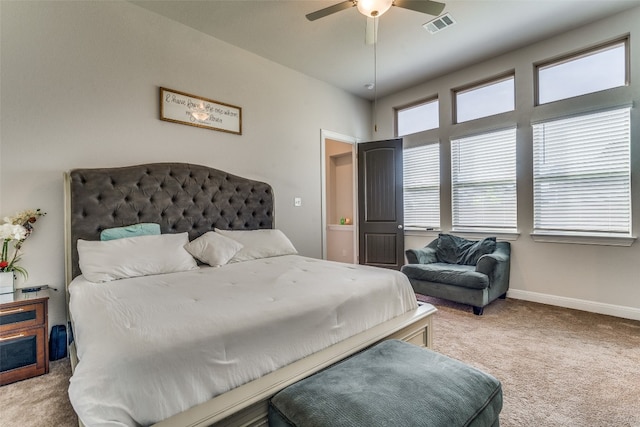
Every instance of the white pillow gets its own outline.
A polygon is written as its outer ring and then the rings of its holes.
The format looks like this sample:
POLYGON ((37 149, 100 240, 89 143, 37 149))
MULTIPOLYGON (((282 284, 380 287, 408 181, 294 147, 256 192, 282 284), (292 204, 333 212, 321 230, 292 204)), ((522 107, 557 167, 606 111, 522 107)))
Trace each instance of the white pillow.
POLYGON ((184 249, 184 245, 188 243, 188 232, 175 234, 149 235, 105 241, 88 241, 79 239, 77 243, 79 258, 79 266, 84 277, 88 280, 94 282, 104 282, 126 278, 191 270, 199 268, 193 257, 184 249))
POLYGON ((214 267, 224 265, 231 260, 234 255, 243 248, 242 244, 221 234, 210 231, 202 235, 185 245, 185 249, 193 256, 199 260, 214 267))
POLYGON ((242 244, 243 248, 235 254, 229 262, 231 263, 269 257, 294 254, 298 253, 288 238, 280 230, 274 229, 246 230, 225 230, 215 229, 215 231, 242 244))

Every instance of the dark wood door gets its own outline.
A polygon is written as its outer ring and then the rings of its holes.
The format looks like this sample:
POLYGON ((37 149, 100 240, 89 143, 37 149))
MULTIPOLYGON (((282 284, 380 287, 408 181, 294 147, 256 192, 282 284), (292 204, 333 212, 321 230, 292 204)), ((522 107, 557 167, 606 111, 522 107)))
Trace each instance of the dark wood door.
POLYGON ((404 262, 403 205, 403 178, 402 139, 388 140, 357 144, 358 159, 359 263, 367 265, 396 269, 400 269, 404 262))

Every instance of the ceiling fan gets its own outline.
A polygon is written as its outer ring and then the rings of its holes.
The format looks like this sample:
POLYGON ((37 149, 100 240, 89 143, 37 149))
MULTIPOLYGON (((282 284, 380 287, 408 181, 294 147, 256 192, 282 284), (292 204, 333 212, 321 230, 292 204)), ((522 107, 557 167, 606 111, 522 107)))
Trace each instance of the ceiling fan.
POLYGON ((444 8, 446 4, 435 1, 427 0, 346 0, 329 7, 307 14, 306 17, 309 21, 313 21, 352 7, 356 7, 364 15, 370 18, 374 18, 380 16, 393 6, 399 7, 412 10, 431 15, 438 16, 444 8))

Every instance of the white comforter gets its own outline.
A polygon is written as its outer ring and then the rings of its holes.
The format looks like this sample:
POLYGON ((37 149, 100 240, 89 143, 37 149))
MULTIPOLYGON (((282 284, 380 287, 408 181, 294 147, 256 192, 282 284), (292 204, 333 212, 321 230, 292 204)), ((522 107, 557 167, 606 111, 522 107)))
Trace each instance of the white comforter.
POLYGON ((85 425, 148 425, 180 412, 346 338, 417 307, 415 296, 406 277, 397 271, 325 261, 292 255, 235 263, 218 268, 205 267, 198 270, 97 283, 88 282, 80 276, 70 284, 70 309, 75 326, 74 330, 79 362, 70 381, 69 395, 74 408, 85 425))

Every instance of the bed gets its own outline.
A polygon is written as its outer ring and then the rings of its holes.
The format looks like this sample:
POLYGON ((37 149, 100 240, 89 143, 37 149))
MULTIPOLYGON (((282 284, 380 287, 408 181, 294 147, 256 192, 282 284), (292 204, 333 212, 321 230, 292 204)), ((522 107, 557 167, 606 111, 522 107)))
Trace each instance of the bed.
POLYGON ((72 170, 65 175, 65 247, 68 310, 74 338, 69 347, 73 371, 68 393, 82 424, 182 426, 265 425, 268 399, 285 387, 382 340, 396 338, 431 347, 431 315, 437 310, 429 304, 418 305, 408 280, 400 272, 314 259, 299 255, 288 239, 274 225, 274 198, 271 186, 204 166, 179 163, 158 163, 116 168, 72 170), (102 241, 105 233, 145 225, 159 226, 155 234, 102 241), (128 262, 134 253, 150 255, 150 264, 128 262))

